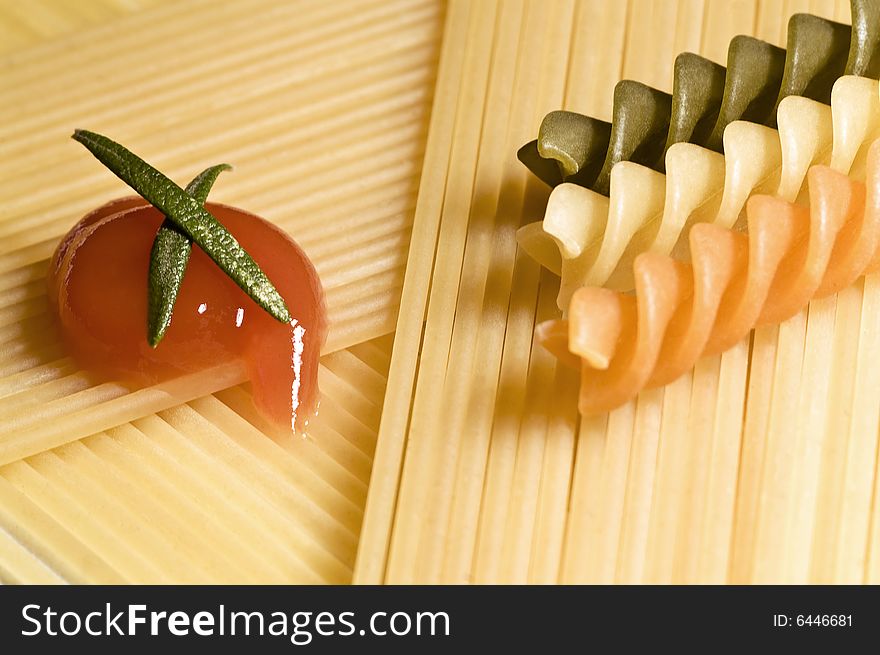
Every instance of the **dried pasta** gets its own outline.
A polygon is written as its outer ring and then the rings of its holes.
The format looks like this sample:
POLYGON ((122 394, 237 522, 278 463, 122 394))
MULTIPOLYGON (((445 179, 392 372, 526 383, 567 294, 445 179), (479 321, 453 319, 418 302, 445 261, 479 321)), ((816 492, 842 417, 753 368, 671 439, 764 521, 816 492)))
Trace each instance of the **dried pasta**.
POLYGON ((814 297, 823 297, 841 290, 865 273, 880 268, 880 141, 876 141, 869 152, 867 194, 863 185, 825 166, 813 166, 809 173, 809 208, 773 196, 755 195, 747 202, 747 235, 713 224, 696 224, 690 231, 691 266, 656 252, 639 255, 634 261, 635 297, 599 287, 583 287, 573 294, 565 335, 559 322, 539 325, 540 338, 555 351, 565 348, 582 359, 580 409, 587 414, 609 411, 635 395, 642 387, 665 385, 691 368, 702 355, 722 352, 741 340, 756 324, 779 323, 798 313, 814 297))
POLYGON ((517 240, 535 259, 562 276, 558 305, 565 311, 574 291, 585 284, 627 290, 633 287, 632 262, 640 252, 671 253, 684 248, 681 237, 693 223, 709 222, 724 227, 734 227, 750 194, 772 193, 793 201, 799 197, 808 166, 826 162, 839 171, 864 168, 864 144, 880 130, 876 81, 847 75, 835 82, 830 107, 802 97, 788 95, 778 107, 778 130, 739 120, 728 125, 724 134, 725 152, 724 156, 694 144, 676 143, 666 153, 666 176, 633 162, 620 162, 612 171, 609 197, 570 183, 561 184, 552 191, 543 221, 520 228, 517 240))
MULTIPOLYGON (((442 8, 427 0, 414 3, 363 3, 355 13, 340 5, 316 8, 291 32, 288 25, 254 11, 251 30, 231 35, 230 48, 219 60, 195 56, 198 67, 162 66, 170 60, 142 25, 98 42, 75 39, 66 68, 51 68, 56 59, 37 49, 21 72, 13 66, 6 72, 1 113, 16 133, 1 144, 3 217, 0 221, 0 395, 0 464, 40 452, 242 382, 242 373, 233 367, 136 392, 114 383, 100 384, 72 366, 52 328, 45 295, 45 262, 61 236, 79 216, 122 189, 116 181, 77 162, 64 151, 73 120, 101 121, 114 133, 129 133, 148 151, 160 153, 176 176, 186 177, 196 162, 215 157, 230 160, 246 175, 231 175, 215 193, 265 214, 291 233, 312 256, 323 279, 332 328, 324 352, 335 352, 394 330, 407 248, 442 8), (147 112, 173 117, 164 130, 145 130, 147 112), (136 75, 147 95, 133 103, 126 75, 136 75), (237 100, 214 94, 223 84, 237 84, 237 100), (39 111, 30 111, 35 97, 56 99, 39 111), (172 130, 178 142, 195 144, 183 149, 163 142, 172 130), (339 62, 352 56, 364 62, 357 71, 339 62), (109 47, 119 50, 120 59, 101 56, 109 47), (142 60, 131 53, 136 44, 143 44, 142 60), (200 113, 201 103, 213 104, 212 110, 200 113), (191 79, 197 69, 205 82, 191 79), (342 153, 339 140, 350 144, 342 153)), ((198 23, 188 47, 193 54, 213 50, 211 35, 222 32, 224 23, 249 12, 237 4, 211 14, 213 23, 204 24, 205 7, 157 18, 156 29, 170 31, 198 23)))
POLYGON ((773 192, 794 201, 810 163, 826 163, 833 121, 837 144, 830 156, 833 168, 848 171, 855 155, 849 145, 866 141, 859 120, 871 120, 870 130, 876 130, 876 112, 866 110, 865 102, 876 105, 876 96, 858 76, 876 76, 874 60, 878 45, 870 18, 875 10, 868 2, 852 0, 853 27, 805 14, 797 14, 788 21, 788 51, 750 37, 739 36, 730 41, 727 69, 688 52, 677 57, 671 111, 667 95, 626 79, 615 88, 613 124, 569 112, 551 112, 543 120, 537 141, 522 148, 521 160, 554 188, 542 223, 523 226, 518 235, 521 246, 542 264, 563 276, 558 305, 564 311, 574 290, 584 284, 627 290, 632 288, 632 260, 645 250, 667 254, 675 247, 687 225, 707 221, 730 227, 737 219, 750 193, 773 192), (665 157, 648 156, 660 131, 666 136, 665 157), (707 149, 722 151, 727 160, 711 156, 707 149), (778 135, 756 123, 779 128, 778 135), (837 110, 833 119, 825 102, 837 110), (667 173, 665 184, 662 176, 649 168, 667 173), (604 156, 602 171, 595 169, 604 156), (547 166, 559 166, 556 174, 547 166))
MULTIPOLYGON (((485 202, 500 188, 519 198, 519 176, 479 146, 479 159, 492 161, 496 171, 471 191, 469 175, 477 139, 463 127, 476 117, 456 101, 466 95, 469 109, 483 100, 483 86, 470 68, 449 57, 453 79, 438 87, 433 116, 452 129, 436 132, 435 153, 467 153, 455 160, 435 156, 426 161, 412 264, 403 305, 389 393, 370 493, 356 580, 411 582, 795 582, 876 579, 880 557, 876 486, 869 476, 876 459, 877 409, 876 378, 878 276, 872 275, 819 302, 781 326, 764 326, 719 357, 703 357, 694 369, 667 386, 649 390, 612 412, 579 418, 576 412, 577 372, 558 365, 527 333, 533 320, 552 316, 559 275, 539 271, 529 257, 505 250, 508 223, 496 228, 497 247, 487 268, 444 267, 443 279, 431 276, 451 241, 436 238, 469 217, 467 249, 485 232, 485 202), (489 277, 482 307, 462 301, 451 316, 446 296, 477 296, 484 275, 489 277), (449 371, 442 387, 421 369, 440 363, 449 371), (437 418, 434 425, 423 418, 427 407, 437 418), (436 301, 448 313, 434 312, 426 311, 436 301), (507 266, 516 267, 508 288, 507 266), (442 210, 455 197, 455 212, 442 210), (454 343, 450 356, 436 357, 454 343), (472 195, 468 205, 457 194, 472 195)), ((521 101, 545 100, 542 84, 567 70, 564 95, 550 106, 605 118, 604 105, 621 73, 660 86, 677 51, 690 50, 721 61, 727 42, 735 33, 752 33, 773 43, 782 42, 788 9, 777 3, 633 2, 622 3, 575 2, 568 57, 528 55, 523 74, 543 74, 521 101)), ((509 200, 499 204, 512 223, 544 214, 547 189, 533 176, 522 206, 509 200)), ((456 55, 472 53, 474 40, 499 40, 490 26, 475 32, 466 18, 447 31, 445 41, 456 55)), ((811 10, 835 21, 847 20, 847 2, 813 2, 811 10)), ((513 149, 533 135, 540 116, 521 116, 507 128, 521 135, 513 149)), ((549 262, 563 263, 556 243, 548 237, 541 242, 549 262)), ((819 124, 831 134, 830 109, 813 104, 819 124)), ((497 133, 505 123, 484 114, 481 131, 497 133)), ((719 205, 725 173, 722 167, 714 202, 719 205)), ((495 12, 495 29, 511 17, 495 12)), ((564 42, 568 22, 552 37, 564 42)))
MULTIPOLYGON (((137 13, 8 54, 2 64, 2 113, 9 135, 0 146, 0 416, 0 583, 57 583, 347 583, 351 580, 392 340, 363 341, 394 330, 442 27, 443 5, 433 0, 346 3, 316 4, 308 10, 265 0, 222 4, 196 0, 187 4, 161 2, 145 14, 137 13), (117 384, 100 385, 73 366, 50 329, 45 300, 45 265, 58 238, 85 211, 125 191, 118 183, 75 160, 68 137, 72 128, 95 121, 110 133, 143 145, 179 181, 206 163, 228 159, 239 170, 214 192, 275 219, 319 260, 337 333, 330 336, 319 374, 324 403, 307 439, 277 440, 253 412, 249 390, 235 369, 207 373, 182 394, 156 387, 133 394, 117 384), (164 45, 185 34, 187 42, 173 53, 164 45)), ((64 20, 73 20, 82 10, 67 3, 64 20)))
MULTIPOLYGON (((0 582, 345 582, 350 576, 380 415, 383 422, 354 578, 360 582, 871 582, 880 576, 880 485, 875 470, 880 382, 880 275, 871 275, 819 301, 780 326, 766 324, 719 357, 701 357, 694 369, 607 414, 577 416, 578 371, 562 365, 535 340, 533 324, 557 316, 556 299, 563 263, 582 241, 597 255, 608 221, 610 197, 589 194, 599 220, 588 226, 545 215, 558 241, 538 221, 521 228, 519 238, 549 271, 543 271, 512 239, 519 220, 543 215, 548 192, 510 157, 548 111, 560 107, 600 117, 621 74, 662 86, 675 53, 688 49, 722 62, 729 37, 741 31, 784 45, 787 3, 522 1, 451 2, 406 276, 403 265, 416 189, 413 166, 425 128, 415 119, 429 93, 419 26, 438 14, 427 3, 326 4, 302 17, 315 41, 284 41, 287 50, 321 56, 323 38, 350 61, 348 42, 411 44, 394 56, 369 61, 369 92, 352 71, 333 71, 313 102, 291 103, 275 117, 285 134, 235 160, 249 175, 231 175, 219 192, 267 215, 300 214, 287 225, 322 265, 341 344, 395 328, 393 372, 382 409, 390 339, 379 357, 353 347, 322 359, 323 410, 312 440, 288 444, 269 440, 250 409, 247 387, 233 387, 150 416, 151 400, 91 384, 38 328, 46 317, 41 288, 45 255, 73 214, 115 191, 100 178, 64 186, 64 205, 41 190, 36 170, 45 149, 56 162, 46 176, 69 174, 38 118, 49 114, 48 130, 68 130, 61 106, 23 118, 40 149, 0 144, 6 162, 23 162, 22 185, 32 200, 8 193, 11 224, 0 223, 0 405, 25 432, 2 436, 36 451, 64 439, 60 424, 82 434, 123 420, 122 424, 0 467, 0 582), (34 407, 57 424, 35 431, 26 413, 34 407), (320 30, 324 20, 347 26, 346 42, 320 30), (289 156, 295 181, 274 169, 289 156), (298 147, 316 126, 318 146, 298 147), (26 226, 45 228, 46 241, 35 240, 26 226), (348 135, 343 152, 335 147, 334 134, 348 135), (91 406, 105 422, 88 426, 91 406), (370 164, 366 175, 345 153, 370 164)), ((856 94, 833 108, 808 98, 788 97, 775 110, 779 127, 754 130, 738 159, 747 164, 750 154, 775 162, 764 179, 728 191, 728 214, 762 193, 806 206, 809 167, 822 163, 859 181, 872 131, 872 93, 856 94), (836 127, 849 105, 854 121, 836 127)), ((644 224, 605 249, 611 288, 632 287, 632 263, 646 248, 687 262, 691 226, 715 227, 731 159, 695 144, 674 143, 677 162, 639 177, 627 161, 620 178, 642 184, 653 205, 644 224)), ((206 125, 224 134, 230 112, 259 125, 186 151, 169 148, 84 91, 64 111, 95 113, 160 153, 183 180, 195 161, 226 156, 235 139, 266 139, 271 127, 255 105, 219 100, 206 125)), ((289 53, 273 47, 284 25, 268 18, 256 32, 231 30, 221 65, 242 66, 239 49, 258 50, 269 63, 258 77, 270 86, 285 84, 289 53)), ((179 111, 207 88, 182 68, 168 71, 174 94, 152 87, 146 110, 179 111)), ((250 5, 196 2, 167 14, 218 25, 254 13, 250 5)), ((64 82, 50 69, 60 45, 31 52, 37 75, 64 82)), ((810 11, 846 21, 845 1, 812 0, 810 11)), ((14 105, 39 96, 40 83, 21 77, 14 105)), ((169 126, 197 142, 201 126, 183 121, 169 126)), ((152 30, 135 30, 132 47, 151 48, 152 30)), ((97 71, 103 51, 96 38, 85 50, 97 71)), ((581 203, 583 187, 570 185, 571 197, 556 208, 581 203)), ((618 190, 621 215, 640 206, 618 190)), ((96 96, 108 69, 87 82, 96 96)), ((191 38, 207 51, 211 41, 194 29, 191 38)), ((557 339, 567 339, 568 325, 556 323, 557 339)), ((257 90, 242 75, 245 99, 257 90)))
MULTIPOLYGON (((688 310, 691 321, 679 354, 687 366, 663 366, 651 374, 652 363, 637 373, 639 358, 656 359, 670 315, 643 316, 654 303, 638 297, 649 254, 692 257, 696 280, 708 286, 721 283, 723 289, 743 263, 743 245, 734 233, 726 233, 726 246, 718 248, 725 229, 748 227, 743 208, 750 195, 767 191, 786 201, 805 201, 804 179, 809 166, 821 162, 859 177, 864 173, 865 149, 880 127, 876 81, 850 75, 839 78, 829 92, 831 106, 791 94, 806 84, 791 84, 796 56, 789 57, 773 122, 778 126, 778 132, 744 121, 729 122, 724 130, 724 159, 694 144, 674 143, 667 148, 665 190, 661 190, 662 176, 634 162, 619 162, 612 170, 608 202, 597 192, 570 184, 560 184, 552 192, 540 231, 533 224, 519 230, 520 243, 551 270, 558 270, 562 278, 558 303, 571 320, 540 325, 538 338, 569 365, 578 356, 584 360, 580 407, 585 412, 605 411, 617 406, 646 384, 654 386, 671 381, 693 365, 705 349, 709 354, 723 351, 744 336, 759 318, 764 322, 781 321, 797 313, 815 291, 826 296, 828 287, 836 292, 854 280, 853 267, 863 265, 874 244, 869 233, 851 239, 852 227, 842 237, 841 249, 863 249, 844 271, 825 272, 819 263, 813 262, 827 278, 799 288, 800 295, 789 297, 784 308, 760 310, 765 299, 753 278, 742 293, 757 293, 748 310, 739 307, 725 336, 708 326, 718 306, 697 306, 704 288, 695 289, 685 269, 655 271, 655 281, 666 276, 672 298, 694 296, 694 306, 688 310), (614 397, 609 355, 621 339, 642 338, 641 348, 650 340, 651 320, 661 325, 654 351, 636 348, 619 359, 632 359, 630 368, 617 375, 631 378, 629 392, 603 402, 603 394, 614 397), (605 294, 594 286, 625 290, 636 287, 636 298, 605 294), (583 318, 593 311, 608 319, 591 323, 583 318), (722 229, 716 233, 700 224, 708 224, 722 229), (618 298, 612 309, 603 300, 618 298), (554 240, 559 257, 546 241, 554 240), (696 316, 707 322, 696 328, 696 316), (690 240, 681 240, 689 227, 690 240), (591 385, 588 378, 603 380, 591 385)), ((859 73, 869 72, 859 64, 854 38, 847 70, 859 73)), ((794 18, 789 25, 790 53, 800 45, 792 37, 794 18)), ((840 36, 845 35, 841 26, 827 22, 840 36)), ((864 19, 854 5, 855 21, 864 19)), ((753 261, 750 271, 760 278, 753 261)), ((771 278, 762 283, 769 290, 771 278)), ((756 248, 755 239, 747 243, 756 248)))

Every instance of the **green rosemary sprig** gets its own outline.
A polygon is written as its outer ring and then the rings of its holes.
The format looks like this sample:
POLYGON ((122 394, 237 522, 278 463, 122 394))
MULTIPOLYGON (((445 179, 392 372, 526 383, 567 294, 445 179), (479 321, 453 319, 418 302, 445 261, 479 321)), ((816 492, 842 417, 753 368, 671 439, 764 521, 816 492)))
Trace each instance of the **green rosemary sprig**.
MULTIPOLYGON (((148 280, 148 289, 147 340, 151 347, 156 347, 161 340, 170 325, 174 306, 188 263, 192 246, 192 240, 176 226, 172 220, 166 218, 157 233, 152 247, 148 280)), ((231 168, 228 164, 221 164, 209 168, 202 172, 189 183, 184 191, 203 205, 213 185, 220 173, 231 168)))
POLYGON ((228 230, 205 209, 202 202, 191 196, 162 173, 119 144, 102 135, 84 130, 76 130, 72 138, 85 146, 92 154, 115 174, 160 211, 187 237, 195 243, 240 287, 259 305, 280 322, 290 322, 291 316, 283 299, 269 279, 228 230))

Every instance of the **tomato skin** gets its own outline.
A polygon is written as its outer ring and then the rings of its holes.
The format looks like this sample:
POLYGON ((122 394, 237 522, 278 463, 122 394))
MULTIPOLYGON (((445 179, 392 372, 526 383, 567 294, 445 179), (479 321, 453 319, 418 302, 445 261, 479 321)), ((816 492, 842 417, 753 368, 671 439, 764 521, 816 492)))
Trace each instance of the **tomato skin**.
POLYGON ((243 359, 251 381, 255 403, 262 414, 280 426, 302 430, 316 410, 318 361, 327 326, 322 288, 314 267, 300 247, 280 229, 253 214, 221 204, 207 203, 206 208, 230 231, 264 271, 285 300, 293 318, 290 324, 279 323, 249 298, 198 246, 194 246, 175 306, 172 321, 162 341, 153 349, 147 342, 147 287, 151 245, 164 218, 160 212, 139 198, 126 198, 108 203, 85 216, 60 242, 49 269, 50 300, 56 312, 66 347, 79 365, 104 377, 142 386, 203 370, 231 360, 243 359))

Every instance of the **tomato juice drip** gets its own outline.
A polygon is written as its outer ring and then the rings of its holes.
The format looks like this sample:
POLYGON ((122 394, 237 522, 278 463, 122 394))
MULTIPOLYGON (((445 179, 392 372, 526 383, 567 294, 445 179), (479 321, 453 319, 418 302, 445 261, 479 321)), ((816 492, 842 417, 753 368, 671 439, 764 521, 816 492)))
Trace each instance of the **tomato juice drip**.
POLYGON ((302 432, 316 411, 318 359, 327 329, 322 287, 312 264, 299 246, 280 229, 253 214, 228 206, 208 202, 205 207, 228 229, 262 269, 285 300, 293 320, 288 325, 275 320, 232 281, 196 244, 193 249, 174 308, 172 321, 162 341, 154 349, 147 343, 147 288, 152 243, 163 220, 162 214, 141 198, 125 198, 108 203, 86 216, 63 238, 51 261, 49 275, 50 300, 58 317, 65 345, 78 364, 102 376, 138 385, 148 385, 242 358, 252 384, 254 402, 262 414, 277 424, 302 432))

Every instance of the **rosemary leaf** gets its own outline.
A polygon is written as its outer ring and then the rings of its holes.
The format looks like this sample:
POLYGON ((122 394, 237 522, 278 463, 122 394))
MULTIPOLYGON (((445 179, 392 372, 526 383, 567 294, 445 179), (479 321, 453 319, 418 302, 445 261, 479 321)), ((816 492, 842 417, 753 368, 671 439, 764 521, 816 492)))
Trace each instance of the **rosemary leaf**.
MULTIPOLYGON (((163 337, 171 322, 174 305, 184 276, 191 252, 192 241, 167 217, 158 231, 153 243, 150 262, 148 290, 147 340, 151 347, 156 347, 163 337)), ((207 169, 194 178, 185 189, 186 193, 195 199, 203 205, 220 172, 232 169, 228 164, 220 164, 207 169)))
POLYGON ((103 136, 86 130, 76 130, 72 138, 82 144, 100 161, 138 193, 158 209, 207 254, 239 286, 259 305, 278 320, 286 323, 292 319, 283 299, 268 278, 232 235, 207 211, 199 201, 189 195, 166 176, 142 160, 122 146, 103 136))

